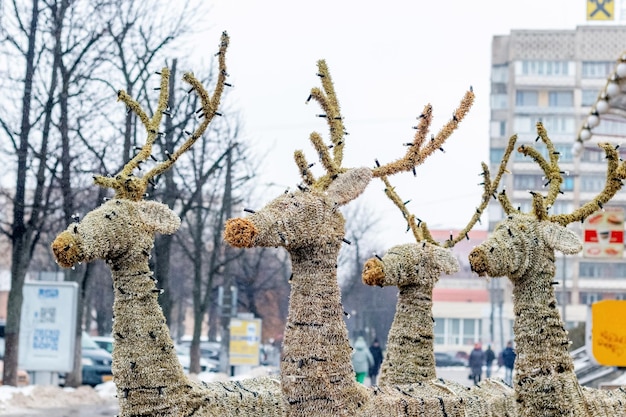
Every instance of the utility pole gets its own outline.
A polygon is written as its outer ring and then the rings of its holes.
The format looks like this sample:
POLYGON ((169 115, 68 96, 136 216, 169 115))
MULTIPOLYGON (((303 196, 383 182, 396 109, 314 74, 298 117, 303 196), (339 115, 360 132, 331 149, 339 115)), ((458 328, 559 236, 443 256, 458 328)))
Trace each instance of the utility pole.
MULTIPOLYGON (((221 301, 219 310, 221 315, 221 339, 220 370, 228 375, 233 375, 233 370, 230 364, 229 352, 230 348, 230 320, 236 313, 236 290, 233 292, 233 282, 232 277, 229 272, 229 253, 231 249, 228 245, 224 245, 224 257, 225 261, 223 271, 223 284, 221 288, 221 301)), ((226 172, 222 210, 223 218, 227 219, 232 217, 232 147, 227 151, 226 158, 226 172)))

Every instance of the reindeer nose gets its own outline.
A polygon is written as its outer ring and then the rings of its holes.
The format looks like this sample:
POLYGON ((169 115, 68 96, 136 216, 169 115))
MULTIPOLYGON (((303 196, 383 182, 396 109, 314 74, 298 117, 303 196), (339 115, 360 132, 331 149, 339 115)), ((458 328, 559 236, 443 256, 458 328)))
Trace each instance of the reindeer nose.
POLYGON ((226 220, 223 236, 224 240, 233 247, 242 248, 252 248, 254 239, 258 234, 258 230, 252 222, 246 219, 240 218, 226 220))
POLYGON ((73 234, 67 231, 64 231, 58 235, 51 245, 53 253, 58 264, 63 267, 68 268, 73 266, 83 260, 83 254, 79 243, 73 234))
POLYGON ((367 285, 374 286, 374 285, 382 287, 385 280, 385 273, 383 269, 383 265, 381 261, 375 258, 370 258, 364 265, 362 276, 362 281, 367 285))
POLYGON ((476 247, 470 252, 469 257, 470 266, 472 271, 477 273, 479 276, 483 276, 487 274, 488 266, 487 258, 484 251, 480 247, 476 247))

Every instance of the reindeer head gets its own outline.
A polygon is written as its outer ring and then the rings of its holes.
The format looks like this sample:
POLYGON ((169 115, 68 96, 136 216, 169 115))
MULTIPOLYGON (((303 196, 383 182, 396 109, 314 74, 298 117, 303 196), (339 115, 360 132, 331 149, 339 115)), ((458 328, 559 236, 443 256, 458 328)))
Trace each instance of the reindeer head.
MULTIPOLYGON (((558 164, 558 155, 542 124, 537 122, 538 139, 542 139, 547 146, 550 161, 546 161, 534 147, 522 145, 517 151, 533 158, 542 168, 548 183, 548 191, 546 196, 531 190, 533 202, 530 213, 523 213, 513 208, 504 191, 498 194, 498 198, 507 216, 496 228, 488 239, 471 251, 469 258, 472 270, 481 276, 486 275, 493 277, 508 276, 514 283, 527 276, 534 276, 547 269, 551 278, 554 274, 554 251, 557 250, 565 254, 575 254, 582 249, 580 238, 566 227, 570 223, 583 220, 608 202, 622 186, 622 181, 625 177, 624 163, 619 163, 619 156, 614 146, 607 143, 599 144, 605 151, 608 163, 606 184, 603 190, 593 199, 570 214, 549 215, 548 210, 554 203, 560 192, 560 186, 563 180, 558 164)), ((515 141, 515 136, 510 140, 515 141)))
POLYGON ((459 270, 459 265, 457 260, 448 249, 443 248, 439 245, 428 242, 411 243, 394 246, 380 259, 375 257, 368 260, 364 265, 362 277, 364 283, 371 286, 395 286, 399 287, 413 285, 432 288, 441 274, 453 274, 459 270))
POLYGON ((137 262, 137 258, 146 258, 151 250, 155 233, 172 234, 177 230, 180 224, 180 220, 176 214, 165 205, 154 201, 140 201, 136 202, 123 199, 115 199, 108 201, 86 215, 81 222, 71 224, 67 230, 58 235, 52 244, 52 249, 58 264, 64 267, 70 267, 81 262, 87 262, 97 259, 106 259, 115 264, 125 263, 130 265, 137 262))
POLYGON ((147 186, 153 179, 171 167, 182 153, 188 150, 204 132, 212 119, 216 115, 227 75, 225 63, 225 54, 228 44, 228 35, 223 32, 219 52, 219 74, 216 89, 211 97, 192 73, 185 73, 183 78, 199 96, 202 104, 201 110, 204 118, 200 124, 181 147, 169 156, 167 160, 158 164, 141 177, 133 176, 134 170, 151 157, 152 145, 159 134, 159 128, 163 114, 168 114, 169 68, 163 68, 161 72, 160 98, 153 117, 149 118, 139 104, 124 91, 118 92, 118 99, 126 104, 129 109, 137 114, 146 129, 147 137, 146 143, 117 175, 110 177, 97 176, 93 179, 97 185, 115 190, 115 199, 106 202, 86 215, 81 222, 72 224, 53 241, 52 248, 57 262, 64 267, 70 267, 80 262, 88 262, 95 259, 104 259, 110 262, 117 268, 126 268, 139 262, 147 260, 152 248, 155 233, 173 234, 178 228, 181 222, 176 214, 165 205, 157 202, 143 200, 147 186))
POLYGON ((223 238, 234 247, 268 246, 282 246, 288 249, 292 249, 328 241, 340 242, 344 236, 343 219, 337 208, 355 198, 362 193, 372 177, 379 177, 412 170, 428 156, 440 148, 442 144, 457 126, 469 109, 473 101, 473 92, 468 92, 450 122, 422 148, 432 116, 432 109, 427 105, 421 116, 415 139, 404 157, 385 166, 378 164, 376 168, 342 168, 345 129, 332 82, 326 63, 322 59, 318 64, 318 74, 322 81, 323 89, 313 88, 307 102, 312 99, 320 104, 325 113, 317 116, 325 118, 329 126, 332 145, 326 145, 318 133, 311 134, 310 139, 318 154, 321 162, 327 173, 317 180, 310 169, 314 164, 309 164, 301 151, 295 151, 295 160, 303 180, 298 191, 281 195, 261 210, 244 219, 239 218, 227 220, 223 238))
POLYGON ((381 177, 386 186, 385 192, 389 199, 398 207, 408 224, 407 231, 412 230, 416 243, 400 245, 391 248, 381 259, 377 256, 366 261, 362 275, 363 283, 373 286, 396 286, 400 287, 414 285, 431 290, 442 274, 452 274, 459 270, 459 263, 450 250, 456 243, 465 238, 469 239, 469 232, 480 218, 490 199, 494 193, 505 169, 506 163, 512 151, 513 145, 511 142, 504 154, 505 161, 501 166, 496 178, 491 183, 489 169, 486 164, 482 163, 484 180, 482 184, 484 188, 480 206, 476 210, 465 228, 454 238, 451 234, 450 239, 440 244, 433 239, 425 222, 418 219, 407 210, 406 203, 400 198, 386 176, 381 177))

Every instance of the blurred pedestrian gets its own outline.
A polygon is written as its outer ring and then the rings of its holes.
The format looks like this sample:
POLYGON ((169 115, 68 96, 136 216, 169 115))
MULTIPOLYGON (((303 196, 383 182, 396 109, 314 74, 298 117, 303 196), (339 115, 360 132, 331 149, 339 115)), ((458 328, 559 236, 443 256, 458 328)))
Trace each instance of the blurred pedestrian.
POLYGON ((491 371, 493 362, 495 359, 495 354, 491 347, 491 345, 488 345, 487 349, 485 351, 486 378, 490 378, 491 376, 491 371))
POLYGON ((475 385, 476 385, 481 381, 482 373, 482 368, 485 363, 485 354, 482 347, 481 343, 475 343, 474 348, 471 352, 469 356, 468 364, 470 368, 471 372, 471 376, 475 385))
POLYGON ((505 368, 505 381, 508 385, 512 386, 512 377, 516 355, 516 354, 512 346, 512 341, 508 341, 506 347, 502 352, 502 356, 503 364, 505 368))
POLYGON ((355 342, 353 351, 351 355, 351 359, 354 370, 355 371, 356 379, 359 383, 364 383, 365 378, 368 374, 370 367, 373 365, 374 361, 373 357, 369 350, 366 342, 363 337, 359 336, 355 342))
POLYGON ((370 380, 371 385, 376 385, 377 381, 377 377, 383 360, 383 354, 379 342, 377 338, 375 338, 370 346, 369 350, 372 355, 373 359, 373 365, 369 369, 369 374, 370 380))

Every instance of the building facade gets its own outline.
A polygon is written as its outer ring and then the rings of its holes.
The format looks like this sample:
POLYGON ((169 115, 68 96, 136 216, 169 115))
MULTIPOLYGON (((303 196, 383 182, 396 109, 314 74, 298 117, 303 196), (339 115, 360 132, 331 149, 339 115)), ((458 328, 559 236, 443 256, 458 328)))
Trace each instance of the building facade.
MULTIPOLYGON (((559 166, 565 173, 560 195, 551 210, 552 214, 569 213, 598 194, 604 186, 607 166, 603 151, 597 146, 598 142, 609 141, 619 146, 626 137, 626 119, 616 114, 606 118, 600 125, 592 129, 593 137, 585 142, 579 152, 573 152, 581 128, 595 109, 598 99, 606 95, 607 84, 626 48, 626 26, 593 25, 580 26, 573 30, 513 30, 507 35, 493 37, 492 48, 490 108, 490 166, 493 173, 498 167, 510 136, 518 134, 518 145, 531 144, 542 150, 542 142, 537 142, 536 123, 541 120, 559 153, 559 166)), ((626 299, 626 261, 622 255, 610 257, 590 257, 584 253, 565 256, 557 252, 556 294, 564 320, 569 328, 586 320, 590 303, 605 299, 626 299)), ((543 172, 533 160, 515 152, 508 165, 509 175, 505 175, 501 183, 515 206, 526 212, 530 211, 531 197, 529 190, 545 193, 543 172)), ((503 280, 501 293, 504 315, 511 314, 511 288, 508 280, 503 280)), ((493 230, 504 214, 498 204, 491 204, 489 210, 489 230, 493 230)), ((626 193, 620 191, 610 203, 612 211, 626 208, 626 193)), ((574 224, 569 226, 582 237, 584 225, 574 224)), ((491 291, 492 296, 497 296, 498 291, 491 291)))

